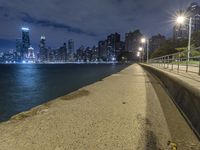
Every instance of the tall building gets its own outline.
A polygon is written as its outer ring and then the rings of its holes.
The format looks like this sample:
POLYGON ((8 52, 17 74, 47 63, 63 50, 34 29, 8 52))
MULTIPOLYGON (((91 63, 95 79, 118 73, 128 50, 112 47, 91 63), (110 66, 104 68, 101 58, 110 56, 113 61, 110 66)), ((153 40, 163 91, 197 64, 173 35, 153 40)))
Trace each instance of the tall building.
MULTIPOLYGON (((181 14, 181 13, 185 12, 185 14, 186 14, 188 18, 191 17, 192 19, 192 32, 200 31, 200 5, 198 3, 194 2, 195 3, 191 3, 189 7, 184 11, 180 11, 179 13, 181 14)), ((189 39, 188 38, 188 34, 189 28, 188 23, 189 25, 189 19, 188 19, 186 23, 184 25, 180 25, 176 24, 173 29, 173 36, 175 40, 189 39)))
POLYGON ((74 53, 74 42, 71 38, 69 41, 68 39, 68 52, 70 53, 74 53))
POLYGON ((74 60, 75 49, 74 48, 74 42, 71 38, 69 41, 68 39, 68 57, 67 58, 69 62, 73 62, 74 60))
POLYGON ((121 40, 119 48, 120 52, 124 52, 125 50, 125 43, 126 42, 122 41, 121 40))
POLYGON ((14 61, 19 62, 23 61, 22 60, 22 54, 21 56, 22 52, 22 40, 20 39, 16 39, 16 60, 14 61))
POLYGON ((198 3, 194 2, 192 3, 191 4, 188 8, 187 11, 190 17, 192 17, 192 31, 194 32, 195 31, 199 31, 200 29, 200 5, 198 3))
POLYGON ((59 48, 54 50, 54 55, 56 63, 57 62, 62 62, 62 63, 67 61, 67 46, 65 42, 63 45, 64 46, 59 47, 59 48))
POLYGON ((83 45, 81 47, 77 49, 76 56, 76 61, 81 62, 83 62, 85 58, 85 49, 83 45))
POLYGON ((27 28, 23 27, 22 29, 21 27, 22 33, 22 49, 21 53, 23 54, 21 54, 23 58, 23 60, 26 60, 28 53, 28 49, 30 46, 30 41, 29 32, 29 28, 27 28))
POLYGON ((39 54, 40 62, 42 62, 43 63, 48 61, 48 49, 46 47, 46 40, 45 36, 41 36, 40 40, 39 49, 39 54))
POLYGON ((35 55, 34 48, 33 47, 29 47, 28 50, 28 55, 27 56, 28 62, 33 62, 31 63, 35 62, 35 55))
POLYGON ((166 40, 165 36, 164 36, 160 34, 152 36, 149 40, 149 48, 150 52, 152 52, 161 47, 161 46, 165 41, 166 40))
POLYGON ((125 51, 126 51, 136 54, 137 50, 138 52, 138 47, 140 46, 140 42, 142 37, 142 35, 140 31, 141 30, 135 30, 134 32, 130 32, 125 34, 125 51))
POLYGON ((98 47, 94 46, 93 46, 91 50, 92 50, 92 54, 91 61, 94 61, 92 62, 97 61, 98 61, 98 47))
POLYGON ((102 41, 99 41, 98 44, 98 58, 101 62, 101 60, 106 61, 112 61, 117 59, 118 57, 118 56, 124 48, 123 42, 121 42, 121 37, 119 33, 116 33, 108 35, 106 40, 102 41))
POLYGON ((120 39, 121 41, 120 36, 120 34, 116 33, 112 34, 110 34, 107 38, 107 45, 108 43, 107 47, 108 49, 107 53, 108 51, 108 56, 107 56, 109 60, 114 60, 112 59, 116 60, 118 53, 119 55, 120 47, 120 41, 121 43, 120 39))
POLYGON ((21 39, 16 39, 16 50, 18 53, 22 53, 21 52, 22 44, 21 46, 22 42, 21 39))
POLYGON ((60 58, 60 62, 66 62, 67 60, 67 44, 65 43, 64 42, 63 47, 62 45, 59 49, 60 58))
POLYGON ((103 41, 99 41, 98 44, 98 59, 101 60, 106 61, 107 59, 107 40, 103 41))
POLYGON ((110 34, 107 38, 108 46, 112 47, 112 48, 115 53, 116 49, 118 49, 118 47, 117 47, 120 42, 120 34, 116 33, 113 34, 110 34))
POLYGON ((183 24, 178 25, 178 24, 174 26, 173 29, 173 36, 174 40, 181 40, 189 38, 188 37, 188 25, 186 24, 181 25, 183 24))
POLYGON ((55 50, 49 47, 48 50, 48 55, 49 59, 48 57, 48 62, 55 62, 56 61, 55 56, 55 50))

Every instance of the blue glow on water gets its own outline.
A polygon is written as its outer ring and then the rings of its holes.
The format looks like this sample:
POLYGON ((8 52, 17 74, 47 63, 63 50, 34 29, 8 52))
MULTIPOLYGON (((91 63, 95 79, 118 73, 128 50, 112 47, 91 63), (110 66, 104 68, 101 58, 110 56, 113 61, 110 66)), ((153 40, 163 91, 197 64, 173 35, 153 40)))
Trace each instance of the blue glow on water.
POLYGON ((78 89, 86 85, 90 84, 103 78, 109 75, 119 71, 128 65, 106 64, 62 64, 64 65, 56 64, 41 65, 35 64, 6 64, 4 65, 0 65, 0 121, 4 121, 8 119, 12 116, 20 112, 25 111, 33 107, 46 102, 57 97, 61 96, 78 89))

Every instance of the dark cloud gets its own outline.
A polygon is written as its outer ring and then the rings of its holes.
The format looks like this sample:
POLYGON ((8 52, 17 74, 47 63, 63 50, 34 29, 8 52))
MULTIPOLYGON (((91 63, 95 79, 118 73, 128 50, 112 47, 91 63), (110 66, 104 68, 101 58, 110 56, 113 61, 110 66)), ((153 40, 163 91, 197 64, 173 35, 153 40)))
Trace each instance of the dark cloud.
POLYGON ((87 45, 92 45, 97 43, 97 41, 105 38, 105 36, 113 32, 118 32, 124 35, 124 33, 138 28, 142 30, 143 33, 149 36, 159 33, 170 35, 172 30, 172 23, 170 22, 171 18, 176 10, 187 7, 193 0, 152 0, 154 1, 146 0, 33 0, 0 0, 0 17, 1 23, 0 34, 0 38, 5 39, 12 40, 21 36, 20 29, 22 26, 26 26, 30 27, 31 43, 38 43, 40 35, 45 35, 47 38, 48 44, 52 46, 58 46, 69 39, 73 38, 76 42, 78 46, 82 44, 87 45))
POLYGON ((22 12, 23 16, 21 18, 24 22, 36 25, 39 25, 45 27, 51 27, 60 29, 64 29, 68 31, 69 32, 73 32, 79 34, 83 34, 94 37, 94 36, 98 36, 94 33, 86 32, 82 30, 79 28, 75 28, 71 26, 64 24, 57 23, 49 20, 39 20, 28 15, 29 14, 23 13, 22 12))

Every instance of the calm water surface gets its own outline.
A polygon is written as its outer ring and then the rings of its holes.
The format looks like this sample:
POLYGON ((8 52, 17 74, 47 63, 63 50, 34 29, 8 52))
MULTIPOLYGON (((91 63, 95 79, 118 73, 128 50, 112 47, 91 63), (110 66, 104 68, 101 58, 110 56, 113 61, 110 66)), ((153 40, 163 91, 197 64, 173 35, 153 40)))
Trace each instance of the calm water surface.
POLYGON ((63 95, 78 89, 86 85, 90 84, 103 78, 119 71, 126 67, 128 65, 117 64, 119 65, 113 64, 72 64, 58 65, 60 64, 52 65, 29 65, 25 64, 19 65, 0 65, 0 121, 4 121, 9 119, 12 116, 18 113, 26 110, 55 98, 63 95))

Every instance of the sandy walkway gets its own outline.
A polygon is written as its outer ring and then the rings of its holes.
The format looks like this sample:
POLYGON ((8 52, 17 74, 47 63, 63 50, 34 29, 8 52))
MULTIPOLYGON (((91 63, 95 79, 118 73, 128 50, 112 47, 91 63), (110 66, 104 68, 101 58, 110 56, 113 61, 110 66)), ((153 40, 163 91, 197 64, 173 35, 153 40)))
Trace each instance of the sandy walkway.
MULTIPOLYGON (((108 77, 103 80, 83 88, 69 95, 61 97, 55 100, 24 113, 18 115, 9 121, 0 124, 0 150, 84 150, 136 150, 149 149, 155 150, 159 148, 162 149, 166 149, 168 140, 178 137, 171 134, 173 127, 169 127, 171 120, 167 118, 165 112, 162 108, 162 103, 154 90, 152 84, 159 84, 155 81, 151 82, 141 67, 137 65, 132 65, 121 72, 108 77)), ((177 110, 172 112, 177 118, 181 124, 178 128, 182 128, 193 143, 193 147, 197 147, 197 140, 177 110)), ((168 99, 167 95, 162 94, 166 99, 167 101, 168 99)), ((169 103, 168 106, 173 105, 173 103, 169 103)), ((176 109, 175 107, 169 109, 176 109)))

